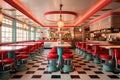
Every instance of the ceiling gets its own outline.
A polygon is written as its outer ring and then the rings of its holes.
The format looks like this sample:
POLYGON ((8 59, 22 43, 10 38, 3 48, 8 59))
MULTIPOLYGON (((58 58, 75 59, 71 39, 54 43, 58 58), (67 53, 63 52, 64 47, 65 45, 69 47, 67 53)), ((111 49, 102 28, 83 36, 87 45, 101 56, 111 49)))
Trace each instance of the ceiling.
POLYGON ((63 4, 62 11, 69 11, 73 12, 77 14, 77 19, 76 17, 73 21, 68 21, 70 20, 73 19, 74 15, 66 14, 62 14, 62 19, 64 20, 68 20, 66 23, 65 21, 65 26, 63 27, 73 27, 87 24, 88 23, 92 20, 93 20, 98 17, 106 13, 112 12, 115 11, 119 11, 120 13, 120 1, 118 0, 4 0, 2 6, 4 11, 2 12, 6 12, 6 13, 11 15, 11 11, 7 11, 14 8, 15 8, 20 11, 16 11, 16 14, 18 18, 22 20, 24 18, 30 18, 39 25, 43 27, 57 27, 57 23, 55 22, 48 21, 47 19, 58 21, 59 20, 59 16, 60 12, 57 16, 57 14, 53 15, 49 14, 50 15, 46 16, 43 14, 50 11, 60 11, 60 3, 62 3, 63 4), (24 16, 25 15, 27 16, 24 16))

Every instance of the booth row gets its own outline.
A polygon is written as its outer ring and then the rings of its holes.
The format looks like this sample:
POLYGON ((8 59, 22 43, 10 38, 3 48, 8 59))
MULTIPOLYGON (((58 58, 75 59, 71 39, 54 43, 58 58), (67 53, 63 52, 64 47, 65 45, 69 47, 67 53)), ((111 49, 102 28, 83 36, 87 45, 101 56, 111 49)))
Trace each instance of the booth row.
POLYGON ((103 44, 91 42, 77 42, 76 45, 76 52, 80 54, 81 55, 82 55, 87 59, 92 61, 96 64, 102 64, 102 69, 108 71, 119 71, 120 73, 120 67, 119 69, 120 63, 120 45, 103 44))
POLYGON ((0 79, 5 79, 9 78, 11 74, 10 73, 11 70, 18 71, 22 71, 27 69, 27 64, 28 60, 33 60, 36 56, 37 55, 40 53, 43 48, 44 42, 39 42, 36 41, 32 42, 27 42, 17 43, 9 44, 1 45, 0 48, 0 79))

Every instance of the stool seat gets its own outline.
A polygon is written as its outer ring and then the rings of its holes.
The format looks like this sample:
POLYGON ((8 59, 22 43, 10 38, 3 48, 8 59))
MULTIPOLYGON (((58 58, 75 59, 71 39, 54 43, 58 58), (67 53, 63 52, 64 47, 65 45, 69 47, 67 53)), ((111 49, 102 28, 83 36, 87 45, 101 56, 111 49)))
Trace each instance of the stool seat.
POLYGON ((103 54, 99 56, 101 57, 99 58, 106 60, 110 60, 112 57, 107 54, 103 54))
POLYGON ((73 55, 71 54, 66 53, 62 55, 63 59, 68 59, 73 58, 73 55))
POLYGON ((27 54, 21 54, 23 55, 19 55, 18 54, 17 59, 24 59, 29 57, 29 55, 27 54))
MULTIPOLYGON (((14 59, 12 58, 7 58, 3 60, 3 64, 10 64, 14 62, 14 59)), ((0 60, 0 64, 2 64, 2 60, 0 60)))
POLYGON ((55 54, 52 53, 48 55, 47 58, 50 59, 55 59, 59 57, 57 56, 59 55, 55 54))
POLYGON ((118 59, 117 62, 120 66, 120 59, 118 59))
POLYGON ((90 53, 93 53, 95 51, 91 49, 86 50, 90 53))

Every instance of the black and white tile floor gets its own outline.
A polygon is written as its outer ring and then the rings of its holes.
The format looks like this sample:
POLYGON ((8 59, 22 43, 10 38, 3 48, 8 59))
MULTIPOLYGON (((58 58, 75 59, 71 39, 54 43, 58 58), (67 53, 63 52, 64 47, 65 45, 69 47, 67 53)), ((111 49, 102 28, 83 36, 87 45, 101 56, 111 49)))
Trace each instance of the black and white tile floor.
POLYGON ((28 66, 28 70, 20 72, 12 72, 11 71, 12 75, 9 80, 120 80, 120 75, 110 72, 103 71, 101 68, 101 65, 95 64, 91 61, 89 61, 85 59, 81 56, 73 51, 74 56, 73 60, 73 64, 75 69, 73 72, 69 72, 65 73, 60 71, 52 72, 47 72, 47 65, 48 61, 47 61, 46 57, 49 52, 49 49, 45 49, 42 53, 39 53, 41 54, 37 56, 35 60, 31 61, 29 61, 28 66))

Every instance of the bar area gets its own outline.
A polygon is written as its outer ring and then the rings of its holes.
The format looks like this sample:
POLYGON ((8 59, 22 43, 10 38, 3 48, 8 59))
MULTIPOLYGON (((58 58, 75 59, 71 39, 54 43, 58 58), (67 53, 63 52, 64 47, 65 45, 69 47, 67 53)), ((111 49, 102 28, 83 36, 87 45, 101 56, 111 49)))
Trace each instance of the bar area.
POLYGON ((0 80, 120 80, 120 0, 0 0, 0 80))

